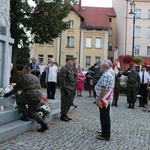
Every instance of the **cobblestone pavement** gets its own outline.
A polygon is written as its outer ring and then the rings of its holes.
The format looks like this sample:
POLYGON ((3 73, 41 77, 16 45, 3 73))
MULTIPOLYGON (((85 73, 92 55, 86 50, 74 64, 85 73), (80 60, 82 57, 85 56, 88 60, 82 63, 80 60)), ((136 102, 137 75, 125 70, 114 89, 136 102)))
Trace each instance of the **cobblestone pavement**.
MULTIPOLYGON (((39 133, 34 130, 23 134, 16 137, 5 142, 0 144, 0 150, 19 150, 17 149, 24 150, 150 150, 150 113, 144 112, 138 106, 138 102, 136 102, 135 109, 128 109, 127 107, 126 96, 120 96, 118 104, 120 106, 116 107, 115 106, 111 107, 111 137, 110 141, 101 141, 96 139, 96 131, 100 129, 99 112, 98 107, 93 103, 94 99, 89 97, 88 96, 88 92, 84 91, 83 93, 83 97, 76 97, 74 102, 78 107, 70 112, 69 115, 73 120, 69 122, 64 122, 59 120, 59 118, 55 120, 50 122, 49 125, 50 129, 44 133, 39 133)), ((56 98, 60 100, 59 89, 57 91, 56 98)))

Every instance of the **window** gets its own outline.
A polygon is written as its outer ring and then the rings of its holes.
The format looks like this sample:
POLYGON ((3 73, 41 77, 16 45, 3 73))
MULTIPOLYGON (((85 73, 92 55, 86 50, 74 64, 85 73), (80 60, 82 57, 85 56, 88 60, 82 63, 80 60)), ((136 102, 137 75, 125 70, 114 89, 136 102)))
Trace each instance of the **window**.
POLYGON ((92 38, 88 37, 86 39, 86 48, 91 48, 92 46, 92 38))
POLYGON ((148 36, 150 39, 150 27, 148 27, 148 36))
POLYGON ((39 63, 43 62, 43 55, 38 55, 38 61, 39 63))
POLYGON ((97 57, 96 55, 95 59, 95 63, 100 62, 100 57, 97 57))
POLYGON ((74 28, 74 20, 69 20, 69 28, 72 28, 70 29, 74 28))
POLYGON ((112 19, 110 17, 109 20, 110 24, 112 21, 112 19))
POLYGON ((113 35, 112 30, 113 29, 108 29, 108 35, 111 36, 113 35))
POLYGON ((48 59, 47 59, 49 63, 50 58, 53 58, 53 55, 48 55, 48 59))
POLYGON ((110 42, 108 42, 108 51, 112 51, 112 43, 110 42))
POLYGON ((53 46, 53 41, 49 41, 47 45, 49 46, 53 46))
POLYGON ((141 18, 141 9, 135 9, 135 17, 137 18, 141 18))
POLYGON ((137 56, 139 55, 140 51, 140 46, 138 45, 136 45, 134 49, 134 55, 137 56))
POLYGON ((140 26, 136 26, 135 29, 135 37, 141 37, 141 27, 140 26))
POLYGON ((86 56, 86 64, 84 65, 88 66, 91 66, 91 56, 86 56))
POLYGON ((67 37, 67 47, 74 47, 74 37, 67 37))
POLYGON ((150 8, 148 11, 148 19, 150 19, 150 8))
POLYGON ((101 38, 96 38, 95 48, 101 48, 101 38))
POLYGON ((150 57, 150 46, 147 46, 147 55, 149 55, 150 57))

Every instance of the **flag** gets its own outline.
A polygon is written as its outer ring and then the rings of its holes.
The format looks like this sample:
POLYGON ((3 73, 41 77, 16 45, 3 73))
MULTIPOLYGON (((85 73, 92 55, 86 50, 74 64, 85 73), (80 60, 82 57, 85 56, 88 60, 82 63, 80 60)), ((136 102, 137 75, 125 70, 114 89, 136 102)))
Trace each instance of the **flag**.
POLYGON ((118 55, 118 51, 117 47, 114 51, 114 56, 113 69, 116 75, 117 73, 118 75, 119 69, 121 69, 120 65, 120 61, 118 55))
POLYGON ((102 99, 97 101, 97 105, 102 108, 103 108, 104 105, 106 109, 107 108, 109 104, 108 102, 112 95, 113 91, 112 89, 110 90, 109 91, 102 99))

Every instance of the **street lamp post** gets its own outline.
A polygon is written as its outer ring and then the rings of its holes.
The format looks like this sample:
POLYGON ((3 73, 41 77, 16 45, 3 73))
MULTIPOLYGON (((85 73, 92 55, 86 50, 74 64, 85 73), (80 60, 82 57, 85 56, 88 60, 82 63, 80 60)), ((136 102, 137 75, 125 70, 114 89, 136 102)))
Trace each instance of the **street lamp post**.
POLYGON ((134 0, 131 0, 130 5, 131 9, 129 13, 129 14, 133 15, 133 31, 132 44, 132 56, 134 59, 134 46, 135 34, 134 36, 135 32, 135 14, 136 16, 135 11, 135 4, 134 0))

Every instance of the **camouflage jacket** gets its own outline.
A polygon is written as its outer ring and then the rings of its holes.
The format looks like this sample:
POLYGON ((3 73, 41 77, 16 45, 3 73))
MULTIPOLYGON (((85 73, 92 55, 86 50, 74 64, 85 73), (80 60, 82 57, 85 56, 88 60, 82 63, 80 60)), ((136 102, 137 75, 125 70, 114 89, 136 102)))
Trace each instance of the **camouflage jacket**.
POLYGON ((26 99, 27 100, 41 100, 42 96, 42 94, 40 90, 41 90, 41 87, 39 79, 34 75, 30 74, 32 73, 27 73, 29 74, 26 74, 21 77, 20 78, 16 85, 10 93, 13 94, 17 92, 18 91, 22 91, 20 95, 21 95, 21 97, 26 99))
POLYGON ((66 64, 60 71, 60 84, 61 88, 65 88, 69 90, 74 90, 76 80, 75 77, 75 73, 73 69, 74 68, 68 67, 66 64))
POLYGON ((136 88, 140 86, 140 78, 139 74, 135 71, 132 72, 130 71, 127 72, 127 71, 123 72, 122 74, 128 77, 127 82, 127 86, 130 87, 135 87, 136 88))

